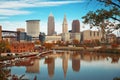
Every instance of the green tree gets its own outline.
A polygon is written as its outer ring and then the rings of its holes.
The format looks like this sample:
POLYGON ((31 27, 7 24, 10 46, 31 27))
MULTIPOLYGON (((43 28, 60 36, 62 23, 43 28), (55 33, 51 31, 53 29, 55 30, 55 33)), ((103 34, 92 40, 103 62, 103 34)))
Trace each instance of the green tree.
POLYGON ((41 43, 42 46, 45 40, 45 33, 40 32, 39 37, 39 39, 41 43))

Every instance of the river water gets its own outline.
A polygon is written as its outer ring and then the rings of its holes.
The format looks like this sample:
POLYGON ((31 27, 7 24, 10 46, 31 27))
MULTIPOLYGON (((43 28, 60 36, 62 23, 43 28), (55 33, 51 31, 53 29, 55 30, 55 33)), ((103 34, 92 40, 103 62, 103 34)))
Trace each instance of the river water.
POLYGON ((94 53, 74 51, 64 51, 62 52, 54 52, 54 54, 48 55, 44 57, 40 57, 36 59, 28 59, 28 58, 20 62, 16 62, 16 64, 13 64, 15 65, 7 68, 11 69, 11 75, 17 75, 19 77, 24 74, 25 74, 24 78, 26 78, 30 80, 34 80, 35 77, 36 79, 37 80, 113 80, 113 78, 118 77, 120 77, 120 56, 117 54, 112 54, 94 53))

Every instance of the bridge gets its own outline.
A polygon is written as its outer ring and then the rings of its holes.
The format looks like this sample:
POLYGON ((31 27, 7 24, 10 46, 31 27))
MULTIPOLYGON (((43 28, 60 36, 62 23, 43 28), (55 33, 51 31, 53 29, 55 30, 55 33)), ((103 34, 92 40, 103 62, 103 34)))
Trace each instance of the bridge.
POLYGON ((2 30, 2 38, 17 38, 17 37, 19 33, 20 32, 14 31, 12 31, 2 30))

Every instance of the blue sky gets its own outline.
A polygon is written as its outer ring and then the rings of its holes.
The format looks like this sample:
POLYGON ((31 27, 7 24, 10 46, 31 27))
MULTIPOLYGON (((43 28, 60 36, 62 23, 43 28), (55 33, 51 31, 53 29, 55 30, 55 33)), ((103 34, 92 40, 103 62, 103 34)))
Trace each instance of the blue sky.
POLYGON ((16 28, 25 28, 26 30, 26 22, 24 21, 28 20, 39 19, 40 21, 40 31, 43 32, 47 33, 47 24, 49 13, 50 15, 51 11, 54 16, 55 20, 55 30, 57 33, 61 33, 62 31, 62 24, 64 16, 65 13, 67 17, 68 27, 69 31, 71 29, 71 25, 73 20, 76 19, 80 20, 81 30, 89 29, 88 26, 89 25, 84 25, 81 18, 89 11, 93 11, 99 8, 105 8, 104 6, 95 0, 0 0, 0 25, 2 25, 3 30, 12 30, 16 31, 16 28), (85 28, 82 27, 85 26, 85 28))

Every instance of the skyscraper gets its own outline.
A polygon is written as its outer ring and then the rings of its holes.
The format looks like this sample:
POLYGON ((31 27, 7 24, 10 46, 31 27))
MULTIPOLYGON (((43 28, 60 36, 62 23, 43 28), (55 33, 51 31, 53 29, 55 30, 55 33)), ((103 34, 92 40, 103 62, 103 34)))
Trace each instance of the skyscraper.
POLYGON ((54 17, 52 13, 51 12, 48 18, 48 36, 52 36, 55 32, 55 26, 54 17))
POLYGON ((40 20, 28 20, 26 21, 27 23, 27 34, 33 37, 39 37, 40 30, 39 29, 39 24, 40 20))
POLYGON ((72 33, 79 33, 80 31, 80 24, 79 20, 73 20, 72 25, 72 33))
POLYGON ((67 33, 68 31, 68 26, 67 22, 66 15, 64 15, 64 18, 62 26, 62 31, 63 33, 67 33))

